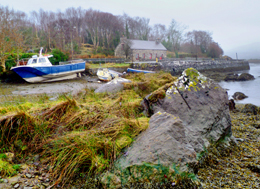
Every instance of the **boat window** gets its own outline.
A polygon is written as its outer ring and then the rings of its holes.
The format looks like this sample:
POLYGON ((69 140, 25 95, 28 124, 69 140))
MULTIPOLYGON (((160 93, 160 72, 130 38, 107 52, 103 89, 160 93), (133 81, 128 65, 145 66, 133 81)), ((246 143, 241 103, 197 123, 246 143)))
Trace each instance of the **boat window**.
POLYGON ((44 58, 39 58, 39 63, 45 63, 46 61, 46 59, 44 58))
POLYGON ((37 63, 37 59, 33 59, 32 62, 32 64, 37 63))
POLYGON ((35 59, 31 58, 30 60, 29 58, 27 65, 28 65, 32 64, 37 63, 37 59, 35 59))

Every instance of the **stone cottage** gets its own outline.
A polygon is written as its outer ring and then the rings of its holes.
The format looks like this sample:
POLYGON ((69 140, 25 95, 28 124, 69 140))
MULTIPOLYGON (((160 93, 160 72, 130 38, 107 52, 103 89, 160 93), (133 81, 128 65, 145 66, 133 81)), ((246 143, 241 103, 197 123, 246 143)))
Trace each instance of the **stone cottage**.
POLYGON ((166 56, 167 49, 163 46, 160 40, 152 41, 136 40, 128 39, 124 37, 120 39, 120 44, 116 47, 115 52, 115 56, 122 58, 127 58, 133 61, 152 60, 156 60, 156 58, 161 59, 165 58, 166 56))

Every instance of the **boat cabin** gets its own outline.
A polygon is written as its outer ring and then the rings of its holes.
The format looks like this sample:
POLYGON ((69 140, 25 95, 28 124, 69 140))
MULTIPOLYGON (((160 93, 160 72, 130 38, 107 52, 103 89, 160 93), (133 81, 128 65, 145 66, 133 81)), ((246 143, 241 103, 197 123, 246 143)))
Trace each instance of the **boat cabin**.
POLYGON ((54 55, 41 56, 37 57, 37 55, 33 55, 35 56, 31 56, 33 57, 29 59, 27 63, 27 66, 52 66, 52 65, 48 58, 53 56, 54 55))

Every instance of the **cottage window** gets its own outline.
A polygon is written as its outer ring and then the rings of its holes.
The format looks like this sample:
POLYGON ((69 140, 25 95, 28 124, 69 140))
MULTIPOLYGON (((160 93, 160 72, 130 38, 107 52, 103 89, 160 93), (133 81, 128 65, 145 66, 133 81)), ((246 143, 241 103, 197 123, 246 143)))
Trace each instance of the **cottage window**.
POLYGON ((122 50, 124 50, 124 43, 121 44, 122 50))
POLYGON ((136 56, 136 60, 139 60, 139 54, 137 52, 136 56))

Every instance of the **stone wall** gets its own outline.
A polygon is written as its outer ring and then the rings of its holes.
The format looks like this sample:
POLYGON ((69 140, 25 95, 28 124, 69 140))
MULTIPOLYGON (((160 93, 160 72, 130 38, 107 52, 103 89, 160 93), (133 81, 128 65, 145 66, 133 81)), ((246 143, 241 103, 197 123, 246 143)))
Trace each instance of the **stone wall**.
POLYGON ((87 59, 83 59, 85 62, 90 63, 123 63, 125 62, 125 58, 89 58, 87 59))
POLYGON ((231 71, 248 70, 250 69, 248 61, 240 60, 188 60, 184 60, 172 61, 169 59, 165 59, 158 62, 159 63, 154 62, 146 63, 136 63, 138 62, 133 63, 133 68, 135 69, 139 69, 157 71, 161 70, 172 73, 180 73, 186 69, 191 67, 194 68, 199 71, 213 71, 211 70, 218 71, 231 71))

